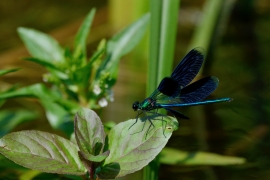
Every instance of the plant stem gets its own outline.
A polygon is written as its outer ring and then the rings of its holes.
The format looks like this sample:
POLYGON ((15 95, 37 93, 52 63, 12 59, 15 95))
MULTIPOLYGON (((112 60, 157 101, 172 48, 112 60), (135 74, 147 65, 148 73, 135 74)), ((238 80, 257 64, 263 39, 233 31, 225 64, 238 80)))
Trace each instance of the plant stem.
POLYGON ((162 4, 162 0, 151 0, 150 3, 150 11, 151 15, 150 20, 150 34, 149 39, 150 37, 149 52, 149 57, 148 66, 147 77, 146 96, 149 96, 155 89, 157 85, 158 63, 159 57, 159 50, 160 46, 159 45, 160 41, 161 17, 162 4))
MULTIPOLYGON (((150 3, 151 20, 150 23, 150 48, 148 69, 147 84, 146 96, 148 96, 157 88, 158 84, 163 78, 171 73, 173 64, 173 59, 175 47, 176 32, 178 15, 180 0, 151 0, 150 3)), ((158 179, 159 160, 156 157, 149 165, 144 168, 144 180, 153 180, 158 179)))
POLYGON ((205 50, 205 52, 208 52, 208 50, 217 22, 219 15, 219 14, 221 11, 223 3, 224 3, 223 0, 207 0, 204 5, 204 9, 203 14, 204 12, 203 18, 199 25, 195 30, 194 34, 189 45, 188 51, 193 48, 196 47, 203 47, 205 50))
POLYGON ((162 17, 160 36, 159 58, 158 73, 158 84, 165 76, 169 76, 171 74, 173 67, 173 66, 175 47, 176 38, 177 26, 178 15, 180 0, 163 0, 162 7, 162 17))
POLYGON ((91 163, 91 165, 88 171, 89 171, 90 180, 94 180, 94 174, 93 167, 93 163, 91 163))

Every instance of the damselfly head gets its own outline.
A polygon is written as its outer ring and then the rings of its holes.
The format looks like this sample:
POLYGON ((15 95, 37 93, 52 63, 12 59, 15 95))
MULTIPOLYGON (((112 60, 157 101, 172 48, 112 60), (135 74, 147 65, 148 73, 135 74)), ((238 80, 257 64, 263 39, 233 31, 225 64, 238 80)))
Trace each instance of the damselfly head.
POLYGON ((137 111, 139 107, 139 102, 137 101, 135 102, 134 102, 132 107, 134 111, 137 111))

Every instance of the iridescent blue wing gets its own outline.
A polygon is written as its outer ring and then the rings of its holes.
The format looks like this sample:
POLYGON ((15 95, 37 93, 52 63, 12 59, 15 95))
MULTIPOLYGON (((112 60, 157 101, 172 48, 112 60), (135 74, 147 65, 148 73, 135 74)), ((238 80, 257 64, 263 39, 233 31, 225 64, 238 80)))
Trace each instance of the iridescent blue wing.
POLYGON ((187 86, 195 77, 198 73, 203 63, 204 57, 202 48, 194 48, 196 49, 192 49, 183 59, 175 69, 171 75, 171 78, 177 81, 178 83, 182 88, 187 86))
POLYGON ((174 97, 178 96, 181 90, 181 86, 177 81, 172 78, 168 77, 165 77, 161 82, 158 87, 157 89, 163 94, 170 97, 174 97))
POLYGON ((150 97, 154 99, 156 102, 156 106, 159 108, 163 108, 179 117, 184 119, 188 119, 189 118, 180 112, 172 109, 170 108, 174 107, 195 106, 197 105, 210 104, 214 103, 227 102, 233 100, 230 98, 224 98, 209 100, 204 100, 203 102, 203 99, 210 95, 217 87, 218 85, 218 78, 217 78, 213 76, 209 76, 211 77, 206 77, 199 80, 189 85, 182 89, 180 95, 176 97, 169 96, 165 95, 158 90, 158 89, 154 91, 154 92, 150 97))
POLYGON ((170 104, 170 107, 177 106, 179 106, 179 104, 186 104, 196 102, 198 102, 204 99, 208 96, 217 88, 218 84, 218 78, 217 78, 213 76, 209 76, 201 79, 187 86, 180 90, 180 94, 176 97, 172 97, 164 95, 164 94, 157 90, 153 94, 154 99, 156 99, 156 103, 160 105, 166 104, 170 104))
POLYGON ((171 97, 175 97, 179 95, 181 89, 185 87, 192 81, 199 71, 203 62, 203 54, 201 49, 197 48, 192 50, 191 50, 183 59, 178 65, 173 72, 170 77, 166 77, 162 80, 157 89, 162 93, 166 95, 171 97))
POLYGON ((217 88, 218 84, 219 81, 217 77, 211 76, 209 76, 201 79, 187 86, 181 90, 181 93, 179 99, 180 99, 182 103, 187 103, 196 102, 200 101, 204 99, 208 96, 217 88))
POLYGON ((229 102, 233 99, 229 98, 223 98, 208 100, 202 100, 205 98, 209 95, 215 90, 218 85, 218 80, 215 76, 211 76, 199 80, 182 89, 181 94, 181 95, 175 98, 172 98, 168 101, 164 101, 156 105, 160 108, 164 108, 167 109, 171 107, 176 107, 193 106, 209 104, 215 103, 228 102, 229 102))

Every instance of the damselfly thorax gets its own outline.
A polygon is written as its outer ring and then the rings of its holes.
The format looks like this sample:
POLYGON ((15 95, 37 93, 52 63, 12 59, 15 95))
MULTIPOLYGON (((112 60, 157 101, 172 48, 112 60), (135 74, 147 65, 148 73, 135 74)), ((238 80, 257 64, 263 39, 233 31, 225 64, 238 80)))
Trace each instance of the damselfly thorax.
POLYGON ((159 108, 156 104, 156 100, 155 100, 151 98, 146 98, 145 100, 140 103, 138 101, 134 102, 132 107, 134 111, 140 110, 145 111, 149 111, 160 108, 160 106, 159 108))

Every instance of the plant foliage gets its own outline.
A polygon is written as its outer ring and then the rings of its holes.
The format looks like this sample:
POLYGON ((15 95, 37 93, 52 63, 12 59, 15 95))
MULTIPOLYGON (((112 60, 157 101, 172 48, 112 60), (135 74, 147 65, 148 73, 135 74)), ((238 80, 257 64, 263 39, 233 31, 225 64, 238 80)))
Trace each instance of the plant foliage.
MULTIPOLYGON (((116 83, 119 60, 137 45, 145 33, 149 18, 148 14, 143 17, 120 32, 107 41, 102 39, 96 50, 90 58, 87 55, 87 39, 93 20, 95 13, 95 9, 92 9, 87 16, 78 31, 75 37, 73 51, 68 48, 64 48, 52 37, 46 34, 36 30, 22 27, 18 28, 19 35, 32 57, 26 58, 25 59, 39 64, 47 69, 48 73, 44 75, 45 82, 52 84, 50 89, 42 83, 35 84, 6 92, 0 93, 0 99, 20 97, 30 97, 39 99, 45 110, 48 120, 53 128, 65 130, 64 126, 67 122, 71 121, 73 116, 80 107, 87 107, 93 109, 98 109, 107 105, 109 101, 113 100, 112 86, 116 83)), ((0 74, 8 73, 8 71, 2 71, 0 74)), ((11 69, 10 71, 15 71, 18 69, 11 69)), ((65 132, 69 134, 72 132, 65 132)))
POLYGON ((91 178, 98 177, 104 179, 110 179, 123 176, 139 170, 152 161, 163 148, 172 134, 172 132, 178 128, 178 123, 176 119, 168 116, 164 117, 158 116, 147 117, 153 120, 154 126, 150 126, 149 122, 146 118, 140 119, 129 131, 129 127, 134 123, 135 119, 133 119, 120 123, 113 128, 106 137, 104 129, 100 119, 94 111, 82 107, 75 116, 74 124, 76 144, 57 135, 34 130, 23 131, 11 133, 0 139, 0 153, 16 163, 22 166, 44 172, 52 173, 78 175, 85 175, 88 170, 91 178))

